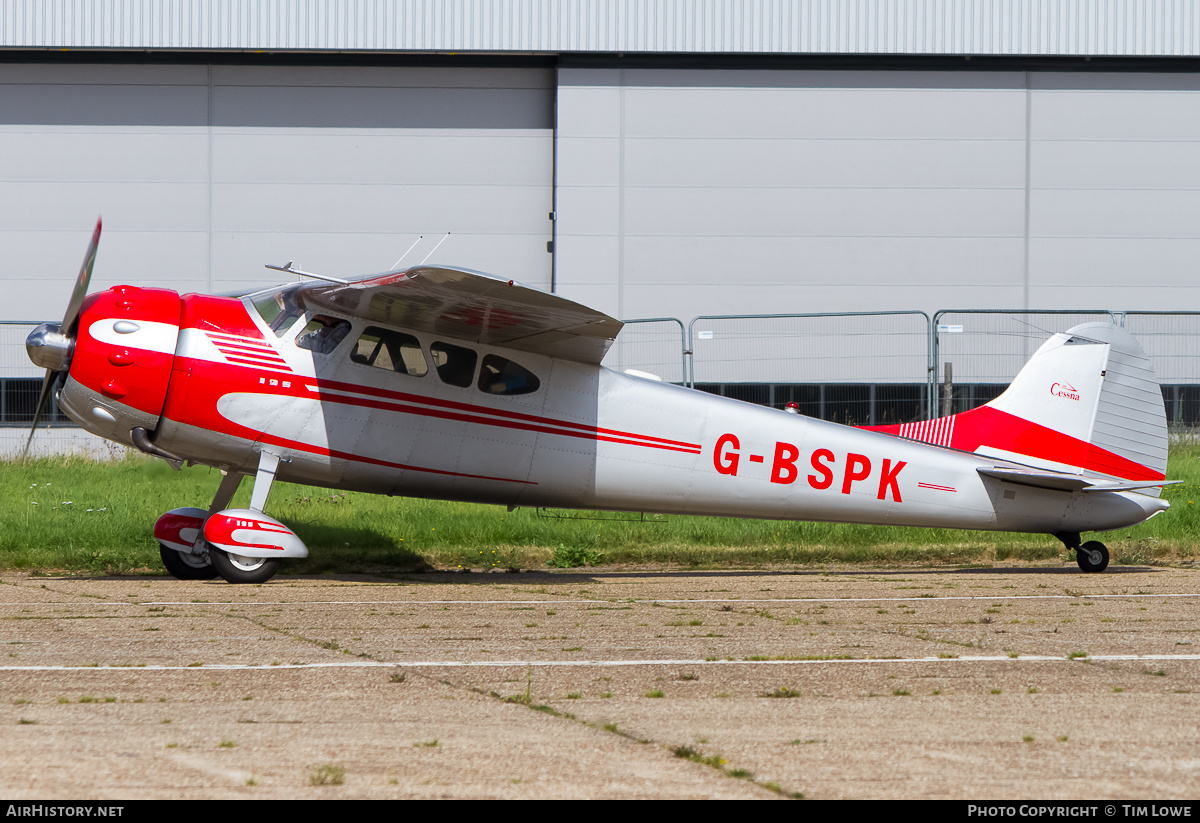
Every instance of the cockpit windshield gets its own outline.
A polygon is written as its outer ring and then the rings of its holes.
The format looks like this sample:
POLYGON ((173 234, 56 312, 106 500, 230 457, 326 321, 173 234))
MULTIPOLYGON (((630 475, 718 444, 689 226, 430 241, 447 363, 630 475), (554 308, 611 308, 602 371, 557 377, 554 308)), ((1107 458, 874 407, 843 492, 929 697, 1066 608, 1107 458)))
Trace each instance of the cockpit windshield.
POLYGON ((277 337, 282 337, 298 318, 304 315, 305 311, 298 287, 294 285, 255 294, 250 297, 252 304, 277 337))

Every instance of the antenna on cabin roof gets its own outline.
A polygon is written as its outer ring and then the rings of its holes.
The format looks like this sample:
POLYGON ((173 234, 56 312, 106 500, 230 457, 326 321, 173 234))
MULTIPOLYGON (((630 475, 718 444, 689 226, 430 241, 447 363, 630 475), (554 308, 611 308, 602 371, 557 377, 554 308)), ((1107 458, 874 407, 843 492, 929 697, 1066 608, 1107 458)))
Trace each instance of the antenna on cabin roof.
POLYGON ((426 256, 422 260, 419 265, 423 265, 429 258, 445 241, 450 235, 449 230, 445 235, 426 256))
POLYGON ((390 269, 394 270, 398 270, 402 261, 423 238, 423 235, 419 235, 417 239, 393 265, 390 269))

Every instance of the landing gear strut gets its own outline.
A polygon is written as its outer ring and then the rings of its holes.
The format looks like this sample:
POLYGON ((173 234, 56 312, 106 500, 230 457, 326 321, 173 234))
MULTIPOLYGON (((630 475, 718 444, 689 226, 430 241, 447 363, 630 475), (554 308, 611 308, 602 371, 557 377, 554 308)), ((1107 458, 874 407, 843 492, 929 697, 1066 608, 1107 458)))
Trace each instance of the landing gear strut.
POLYGON ((1104 544, 1098 541, 1089 541, 1083 544, 1078 533, 1064 533, 1054 535, 1063 542, 1067 548, 1075 550, 1077 562, 1081 570, 1088 573, 1098 573, 1104 571, 1109 564, 1110 556, 1108 549, 1104 544))
POLYGON ((195 509, 176 509, 160 518, 155 527, 155 536, 160 541, 164 566, 175 577, 188 580, 209 579, 219 576, 231 583, 264 583, 278 571, 281 559, 306 557, 308 552, 302 541, 285 525, 262 513, 280 460, 278 455, 265 451, 260 456, 249 510, 228 508, 242 478, 241 474, 230 472, 225 475, 209 510, 195 509))

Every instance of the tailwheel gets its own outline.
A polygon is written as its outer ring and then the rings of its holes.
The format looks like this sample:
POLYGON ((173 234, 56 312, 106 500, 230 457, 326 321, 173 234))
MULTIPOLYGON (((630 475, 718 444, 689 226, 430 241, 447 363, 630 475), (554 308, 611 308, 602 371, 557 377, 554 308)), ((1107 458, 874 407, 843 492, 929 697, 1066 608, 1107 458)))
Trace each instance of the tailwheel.
POLYGON ((218 575, 217 571, 204 557, 174 550, 160 543, 160 555, 163 565, 170 574, 177 579, 184 580, 206 580, 215 579, 218 575))
POLYGON ((1077 562, 1081 570, 1088 573, 1096 573, 1104 571, 1109 564, 1110 556, 1107 547, 1098 541, 1090 541, 1083 544, 1076 549, 1077 562))
POLYGON ((243 556, 212 548, 209 553, 213 568, 225 581, 236 584, 255 584, 265 582, 275 575, 280 566, 280 561, 276 559, 243 556))

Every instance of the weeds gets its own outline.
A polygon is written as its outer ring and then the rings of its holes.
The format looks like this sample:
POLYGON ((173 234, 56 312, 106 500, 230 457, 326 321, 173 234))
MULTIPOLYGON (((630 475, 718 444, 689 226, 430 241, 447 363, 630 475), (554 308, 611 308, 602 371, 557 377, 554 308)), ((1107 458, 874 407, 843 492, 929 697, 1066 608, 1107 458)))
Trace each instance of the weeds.
POLYGON ((589 548, 574 546, 569 547, 560 543, 553 556, 547 561, 547 565, 558 568, 572 568, 599 565, 600 557, 597 552, 589 548))
POLYGON ((719 755, 705 756, 701 755, 689 746, 681 746, 674 749, 673 752, 676 757, 723 770, 727 761, 719 755))
POLYGON ((336 764, 324 764, 314 768, 309 774, 308 778, 308 782, 310 786, 343 785, 346 771, 343 766, 336 764))
POLYGON ((801 693, 785 686, 777 689, 775 691, 763 694, 764 697, 775 698, 787 698, 800 697, 801 693))

